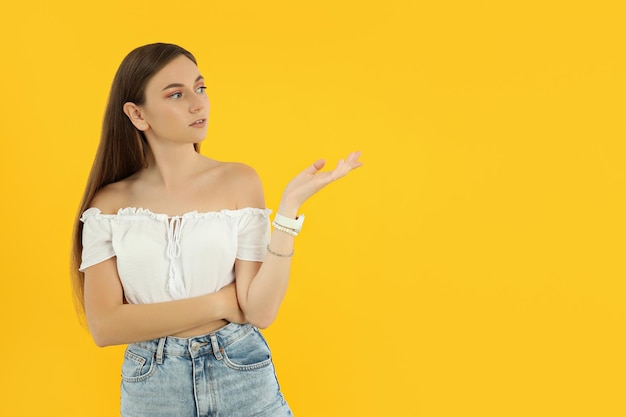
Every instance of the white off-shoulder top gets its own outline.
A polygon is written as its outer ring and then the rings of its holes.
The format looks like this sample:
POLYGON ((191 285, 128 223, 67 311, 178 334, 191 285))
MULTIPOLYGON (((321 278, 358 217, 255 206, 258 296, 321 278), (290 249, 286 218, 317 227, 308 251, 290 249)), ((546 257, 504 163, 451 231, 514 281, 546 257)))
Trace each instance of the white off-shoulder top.
POLYGON ((122 208, 115 214, 102 214, 98 208, 89 208, 82 214, 83 230, 82 238, 83 250, 80 271, 116 256, 118 271, 127 301, 136 304, 153 303, 193 297, 215 292, 235 281, 234 266, 235 259, 254 261, 263 261, 270 235, 269 209, 248 208, 210 212, 191 212, 171 217, 139 208, 122 208))

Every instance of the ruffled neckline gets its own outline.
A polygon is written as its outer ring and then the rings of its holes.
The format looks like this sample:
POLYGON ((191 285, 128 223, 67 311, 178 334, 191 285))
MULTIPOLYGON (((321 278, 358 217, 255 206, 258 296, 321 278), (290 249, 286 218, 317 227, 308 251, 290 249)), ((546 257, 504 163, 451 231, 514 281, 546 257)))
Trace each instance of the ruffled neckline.
POLYGON ((217 211, 200 212, 195 210, 184 213, 180 215, 173 216, 163 213, 156 213, 148 209, 137 207, 130 207, 120 208, 116 214, 103 214, 99 208, 95 207, 91 207, 84 211, 81 217, 83 221, 87 218, 93 216, 103 218, 140 217, 147 217, 159 220, 167 220, 175 218, 185 219, 194 218, 229 217, 238 217, 244 215, 261 215, 268 216, 273 210, 266 208, 247 207, 238 209, 224 209, 217 211))

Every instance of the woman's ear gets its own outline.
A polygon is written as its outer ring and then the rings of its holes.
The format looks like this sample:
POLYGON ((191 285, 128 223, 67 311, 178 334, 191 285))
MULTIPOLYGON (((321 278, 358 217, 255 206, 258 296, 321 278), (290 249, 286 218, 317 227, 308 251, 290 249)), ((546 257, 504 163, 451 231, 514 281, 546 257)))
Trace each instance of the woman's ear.
POLYGON ((147 130, 149 126, 147 122, 144 119, 140 108, 135 104, 131 102, 126 102, 123 106, 123 110, 133 124, 138 130, 143 131, 147 130))

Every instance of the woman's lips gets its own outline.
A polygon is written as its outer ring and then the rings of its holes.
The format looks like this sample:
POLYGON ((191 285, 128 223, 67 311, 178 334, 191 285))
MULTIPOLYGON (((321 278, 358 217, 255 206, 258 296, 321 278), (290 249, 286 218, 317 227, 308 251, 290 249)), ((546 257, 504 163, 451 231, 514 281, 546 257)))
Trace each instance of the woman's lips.
POLYGON ((206 126, 207 119, 202 118, 204 119, 199 119, 193 122, 190 126, 193 127, 202 127, 206 126))

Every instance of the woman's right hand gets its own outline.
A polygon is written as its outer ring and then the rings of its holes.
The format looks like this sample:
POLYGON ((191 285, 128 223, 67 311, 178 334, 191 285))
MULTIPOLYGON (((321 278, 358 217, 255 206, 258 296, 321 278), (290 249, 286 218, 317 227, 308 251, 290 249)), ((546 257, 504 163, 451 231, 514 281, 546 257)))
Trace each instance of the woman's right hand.
POLYGON ((331 171, 322 172, 320 171, 325 165, 325 160, 321 159, 316 161, 311 165, 299 174, 288 184, 283 193, 278 212, 288 217, 295 217, 299 208, 305 201, 330 183, 339 179, 345 176, 351 171, 363 165, 359 160, 361 152, 351 152, 345 160, 340 160, 335 169, 331 171))
POLYGON ((247 321, 243 312, 240 307, 238 302, 235 283, 231 283, 220 290, 218 292, 222 297, 223 306, 224 310, 224 319, 230 322, 241 324, 247 323, 247 321))

